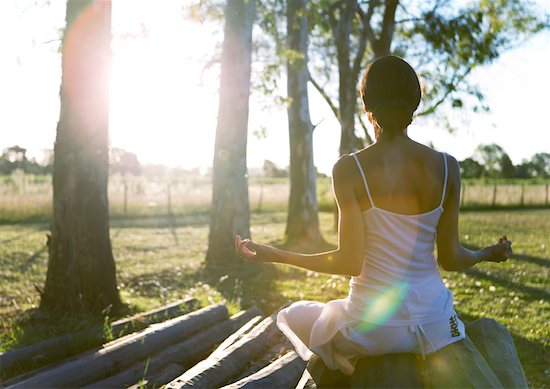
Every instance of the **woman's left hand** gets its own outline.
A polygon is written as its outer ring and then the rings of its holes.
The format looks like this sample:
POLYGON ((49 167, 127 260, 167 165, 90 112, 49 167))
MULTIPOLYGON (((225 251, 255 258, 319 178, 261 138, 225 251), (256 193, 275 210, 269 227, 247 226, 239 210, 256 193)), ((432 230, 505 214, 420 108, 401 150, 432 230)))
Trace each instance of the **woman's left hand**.
POLYGON ((235 239, 235 246, 236 254, 243 259, 251 261, 260 263, 273 261, 274 257, 275 248, 269 246, 256 243, 249 239, 242 239, 238 234, 235 239))

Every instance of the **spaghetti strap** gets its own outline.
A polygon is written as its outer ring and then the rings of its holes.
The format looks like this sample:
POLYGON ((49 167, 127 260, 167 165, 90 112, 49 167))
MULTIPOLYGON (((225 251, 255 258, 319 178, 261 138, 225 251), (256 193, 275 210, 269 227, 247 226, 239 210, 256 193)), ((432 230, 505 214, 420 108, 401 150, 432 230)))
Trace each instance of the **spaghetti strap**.
POLYGON ((441 208, 443 205, 443 203, 445 198, 448 175, 448 174, 447 153, 442 153, 444 161, 444 172, 445 170, 444 178, 444 182, 442 196, 440 206, 441 208))
POLYGON ((362 168, 356 155, 357 154, 351 154, 355 160, 355 161, 360 172, 362 177, 366 192, 368 196, 371 206, 371 207, 376 208, 371 196, 367 182, 366 177, 362 168))

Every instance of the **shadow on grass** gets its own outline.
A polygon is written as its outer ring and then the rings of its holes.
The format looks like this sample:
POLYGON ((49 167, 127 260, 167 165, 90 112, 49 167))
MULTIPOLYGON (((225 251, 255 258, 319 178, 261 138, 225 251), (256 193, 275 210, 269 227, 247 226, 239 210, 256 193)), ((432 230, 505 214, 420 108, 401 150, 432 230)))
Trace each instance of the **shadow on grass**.
POLYGON ((546 299, 550 298, 550 291, 539 288, 520 284, 512 281, 508 279, 491 274, 485 272, 474 268, 469 269, 464 272, 473 278, 480 279, 488 280, 495 284, 502 286, 508 289, 513 290, 521 291, 523 294, 523 298, 530 300, 546 299))
POLYGON ((22 263, 19 266, 19 270, 24 272, 28 270, 37 260, 41 255, 47 251, 48 246, 44 245, 30 256, 22 263))
MULTIPOLYGON (((513 281, 505 277, 486 272, 474 267, 466 270, 464 272, 473 278, 486 280, 509 289, 514 290, 521 291, 526 299, 533 300, 546 299, 550 298, 550 291, 544 289, 521 284, 513 281)), ((550 266, 550 260, 526 255, 520 255, 514 254, 510 259, 529 263, 546 268, 550 266)), ((471 250, 477 250, 481 247, 469 245, 463 245, 471 250)))
POLYGON ((198 212, 192 212, 184 214, 171 214, 148 216, 140 216, 114 217, 110 218, 110 225, 112 229, 129 228, 149 228, 153 229, 162 228, 193 227, 204 226, 208 226, 209 222, 209 213, 205 211, 198 212))
MULTIPOLYGON (((218 266, 207 265, 203 266, 200 277, 213 287, 229 301, 238 303, 241 307, 246 308, 257 304, 268 316, 281 306, 290 302, 277 286, 277 281, 282 278, 289 279, 289 272, 283 272, 281 268, 273 264, 261 264, 245 261, 235 256, 231 256, 230 265, 218 266)), ((335 247, 323 241, 311 243, 289 243, 276 240, 267 243, 276 247, 296 252, 309 253, 326 251, 335 247)), ((300 274, 296 273, 296 279, 303 278, 300 274)))
POLYGON ((550 268, 550 259, 546 259, 527 255, 518 254, 514 254, 512 258, 513 259, 519 261, 528 263, 543 267, 550 268))
MULTIPOLYGON (((200 280, 196 267, 191 266, 180 268, 177 272, 174 270, 165 270, 158 272, 151 272, 128 277, 119 276, 117 281, 126 284, 126 288, 130 288, 134 290, 133 297, 139 297, 139 295, 147 297, 157 297, 162 296, 162 293, 167 290, 184 292, 194 286, 200 280)), ((180 299, 182 296, 178 296, 180 299)))

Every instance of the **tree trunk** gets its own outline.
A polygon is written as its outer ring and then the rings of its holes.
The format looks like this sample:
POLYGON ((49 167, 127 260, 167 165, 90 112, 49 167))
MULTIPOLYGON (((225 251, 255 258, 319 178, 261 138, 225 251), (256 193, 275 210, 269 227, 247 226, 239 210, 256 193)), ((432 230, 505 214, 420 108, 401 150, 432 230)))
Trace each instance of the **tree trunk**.
POLYGON ((246 153, 250 81, 252 30, 255 6, 254 0, 228 0, 225 12, 225 26, 222 53, 220 92, 213 167, 213 196, 211 212, 208 248, 206 262, 208 266, 237 261, 233 246, 234 238, 236 234, 246 237, 250 236, 249 216, 250 218, 247 178, 246 153))
MULTIPOLYGON (((340 151, 340 155, 348 154, 363 146, 359 138, 355 135, 355 116, 357 100, 356 85, 358 74, 354 74, 350 58, 350 37, 352 30, 352 24, 355 16, 357 5, 355 1, 343 1, 340 6, 340 14, 336 24, 333 24, 333 31, 337 52, 337 56, 339 72, 339 96, 340 118, 341 132, 340 151)), ((362 57, 364 53, 356 53, 362 57)))
POLYGON ((322 239, 319 227, 315 170, 313 159, 313 127, 310 120, 307 84, 308 80, 307 63, 307 47, 308 31, 306 13, 307 0, 287 0, 287 31, 289 48, 303 57, 301 58, 288 60, 287 67, 288 76, 287 83, 288 97, 292 100, 288 110, 290 145, 290 195, 286 231, 287 239, 291 242, 318 242, 322 239))
POLYGON ((111 26, 111 1, 68 0, 66 18, 67 25, 63 43, 62 60, 61 109, 54 150, 53 197, 53 215, 47 278, 41 301, 41 307, 48 309, 101 311, 107 307, 116 307, 121 304, 117 289, 115 264, 110 243, 107 187, 108 179, 108 123, 111 26))

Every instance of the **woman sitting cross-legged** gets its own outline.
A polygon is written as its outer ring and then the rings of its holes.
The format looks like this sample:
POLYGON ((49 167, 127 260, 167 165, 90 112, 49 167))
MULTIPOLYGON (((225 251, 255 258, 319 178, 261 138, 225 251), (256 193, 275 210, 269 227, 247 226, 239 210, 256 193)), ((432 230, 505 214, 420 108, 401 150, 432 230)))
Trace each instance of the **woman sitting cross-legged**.
POLYGON ((236 237, 236 251, 243 259, 256 262, 273 262, 292 265, 318 272, 351 276, 348 298, 323 303, 311 301, 296 302, 279 313, 277 323, 282 332, 290 339, 299 355, 307 361, 316 353, 329 368, 351 375, 358 357, 395 353, 417 353, 424 356, 465 338, 465 327, 454 311, 452 294, 443 282, 438 270, 438 263, 444 270, 464 270, 482 261, 504 262, 512 255, 511 242, 503 235, 495 245, 475 251, 460 246, 458 235, 458 214, 461 183, 459 167, 455 158, 417 143, 408 137, 407 129, 420 102, 421 90, 416 73, 404 60, 392 55, 379 58, 370 65, 362 78, 360 92, 365 110, 376 131, 376 143, 362 150, 341 157, 333 167, 333 188, 339 211, 338 246, 336 250, 315 254, 298 254, 236 237), (437 261, 434 255, 434 243, 437 243, 437 261))

